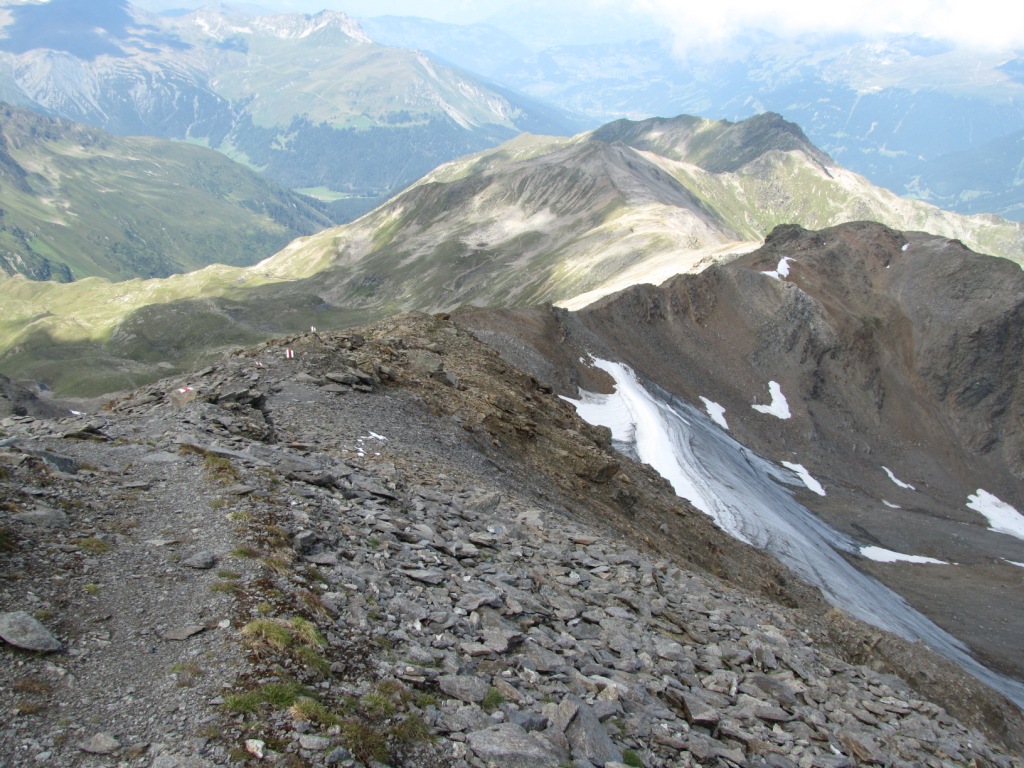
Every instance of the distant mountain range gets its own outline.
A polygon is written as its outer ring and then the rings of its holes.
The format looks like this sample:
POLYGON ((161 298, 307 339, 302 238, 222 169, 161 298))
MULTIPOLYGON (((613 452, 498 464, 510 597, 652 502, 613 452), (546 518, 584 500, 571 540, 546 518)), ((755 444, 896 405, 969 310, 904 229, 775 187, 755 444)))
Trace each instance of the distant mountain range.
POLYGON ((736 43, 728 56, 679 58, 666 31, 630 16, 604 17, 570 35, 558 9, 533 6, 493 19, 493 24, 453 25, 410 17, 376 17, 356 22, 338 11, 309 15, 251 16, 210 9, 151 16, 120 0, 51 0, 45 3, 0 3, 0 99, 123 134, 145 134, 203 143, 243 162, 288 187, 316 195, 332 203, 335 219, 350 221, 444 162, 500 143, 521 132, 567 136, 615 118, 696 114, 735 122, 767 110, 800 124, 815 144, 840 163, 884 187, 964 213, 992 213, 1019 220, 1022 152, 1019 135, 1024 129, 1024 65, 1011 54, 966 52, 920 38, 861 39, 819 38, 785 41, 764 35, 736 43), (524 28, 561 30, 524 43, 524 28))
POLYGON ((164 17, 143 15, 124 0, 54 0, 40 4, 3 4, 0 44, 0 99, 126 135, 145 134, 206 144, 248 164, 286 187, 308 190, 331 201, 344 217, 362 213, 443 162, 499 143, 525 130, 540 133, 572 133, 583 125, 563 112, 441 64, 420 53, 376 45, 343 13, 326 11, 312 16, 233 17, 212 9, 164 17))
POLYGON ((334 327, 382 317, 401 310, 449 311, 464 304, 514 306, 553 301, 575 307, 639 282, 658 283, 679 272, 696 271, 736 253, 753 250, 777 226, 795 222, 812 229, 868 218, 902 230, 922 230, 961 240, 974 249, 1021 260, 1024 249, 1024 226, 990 217, 964 217, 895 196, 840 167, 809 143, 798 127, 771 113, 736 124, 691 117, 637 122, 619 121, 569 139, 521 136, 499 147, 446 164, 359 221, 296 240, 276 255, 250 268, 213 267, 161 281, 112 284, 97 280, 66 286, 0 279, 4 316, 0 321, 0 347, 5 373, 46 382, 62 391, 102 392, 149 380, 166 368, 198 362, 215 351, 312 326, 334 327))
POLYGON ((118 280, 166 276, 196 269, 214 262, 246 266, 267 257, 300 235, 311 234, 333 224, 323 204, 286 190, 212 150, 183 143, 149 138, 116 137, 100 130, 0 103, 0 272, 62 282, 93 276, 118 280))
MULTIPOLYGON (((508 86, 603 121, 620 116, 641 117, 687 113, 737 121, 762 111, 775 111, 801 126, 813 142, 841 164, 900 194, 916 196, 964 213, 987 212, 1021 220, 1019 171, 1024 153, 1012 136, 1024 129, 1024 62, 1011 54, 967 52, 933 41, 916 38, 891 38, 884 41, 819 37, 787 42, 765 35, 735 42, 725 54, 692 54, 684 61, 675 51, 672 39, 655 25, 613 25, 618 33, 603 40, 582 33, 576 43, 524 44, 524 18, 495 18, 492 25, 449 25, 418 18, 385 16, 360 20, 363 30, 380 43, 419 49, 508 86), (971 162, 960 162, 958 153, 971 153, 971 162), (998 174, 990 171, 999 165, 1008 170, 998 174)), ((531 9, 533 27, 542 27, 557 10, 531 9)))

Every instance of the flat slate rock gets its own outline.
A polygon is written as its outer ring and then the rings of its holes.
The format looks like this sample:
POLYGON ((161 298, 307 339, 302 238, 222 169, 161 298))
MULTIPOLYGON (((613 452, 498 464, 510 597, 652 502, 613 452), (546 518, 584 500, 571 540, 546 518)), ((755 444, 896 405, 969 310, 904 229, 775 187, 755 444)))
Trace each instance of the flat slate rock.
POLYGON ((10 644, 27 650, 43 652, 53 652, 61 650, 63 646, 61 641, 57 638, 38 621, 29 614, 23 611, 0 613, 0 638, 10 644))
POLYGON ((181 456, 178 454, 165 451, 157 451, 143 456, 140 461, 146 463, 175 463, 181 461, 181 456))
POLYGON ((184 627, 173 629, 162 634, 163 640, 178 641, 182 641, 202 632, 207 628, 203 625, 190 625, 184 627))
POLYGON ((553 747, 548 746, 532 736, 521 727, 511 723, 503 723, 495 726, 468 734, 467 741, 470 747, 477 756, 488 765, 497 765, 503 768, 554 768, 563 762, 553 747))
POLYGON ((466 702, 479 703, 486 697, 489 688, 486 682, 478 677, 465 675, 446 675, 438 678, 439 688, 446 694, 466 702))
POLYGON ((78 744, 80 750, 93 754, 107 755, 116 752, 122 745, 112 736, 104 731, 96 734, 86 741, 78 744))
POLYGON ((443 571, 436 569, 426 569, 418 568, 402 571, 405 575, 414 580, 431 585, 436 585, 440 584, 448 579, 447 574, 443 571))
POLYGON ((187 567, 200 570, 207 570, 213 567, 217 561, 217 557, 212 551, 206 550, 202 550, 181 561, 181 565, 187 567))
POLYGON ((27 524, 35 526, 57 528, 66 527, 68 523, 68 517, 66 513, 61 510, 57 510, 49 507, 38 506, 30 510, 14 515, 15 519, 27 524))

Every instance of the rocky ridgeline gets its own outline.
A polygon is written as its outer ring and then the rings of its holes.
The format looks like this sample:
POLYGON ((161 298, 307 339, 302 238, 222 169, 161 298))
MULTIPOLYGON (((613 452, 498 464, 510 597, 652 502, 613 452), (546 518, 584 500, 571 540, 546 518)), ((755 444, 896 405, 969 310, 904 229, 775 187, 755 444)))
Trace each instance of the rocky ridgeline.
POLYGON ((607 436, 576 421, 569 408, 442 319, 410 315, 349 335, 306 335, 240 353, 196 374, 142 389, 89 416, 55 420, 8 416, 0 428, 0 637, 0 684, 6 692, 0 736, 0 762, 10 765, 189 767, 218 765, 597 766, 1020 766, 1021 760, 884 671, 848 663, 837 649, 819 644, 809 613, 765 598, 772 590, 744 576, 761 595, 740 590, 649 544, 686 531, 730 572, 729 560, 757 554, 727 543, 684 507, 666 507, 652 537, 645 519, 665 491, 644 469, 609 452, 607 436), (583 509, 608 510, 589 519, 583 509))

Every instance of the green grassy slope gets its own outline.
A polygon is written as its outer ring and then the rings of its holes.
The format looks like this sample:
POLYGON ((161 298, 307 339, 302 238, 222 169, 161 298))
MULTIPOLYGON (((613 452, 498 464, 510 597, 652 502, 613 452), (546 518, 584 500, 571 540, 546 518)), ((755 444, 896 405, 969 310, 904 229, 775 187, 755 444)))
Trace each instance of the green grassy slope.
POLYGON ((252 264, 275 252, 297 236, 317 231, 333 223, 315 202, 281 189, 215 152, 195 146, 147 138, 121 138, 69 122, 49 118, 0 103, 0 270, 40 279, 71 280, 93 275, 118 280, 134 277, 157 277, 197 269, 211 263, 252 264))

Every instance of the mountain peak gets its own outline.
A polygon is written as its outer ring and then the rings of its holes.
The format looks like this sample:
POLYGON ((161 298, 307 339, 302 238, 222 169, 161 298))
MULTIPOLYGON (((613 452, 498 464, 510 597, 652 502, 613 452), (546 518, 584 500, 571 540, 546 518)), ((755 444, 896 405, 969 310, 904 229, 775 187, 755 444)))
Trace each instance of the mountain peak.
POLYGON ((219 40, 238 35, 257 35, 274 37, 284 40, 291 40, 307 38, 317 33, 328 32, 340 33, 358 43, 368 43, 372 42, 357 22, 342 12, 326 10, 313 14, 293 14, 271 15, 240 19, 212 9, 200 9, 187 18, 206 35, 219 40))
POLYGON ((811 143, 799 126, 772 112, 766 112, 736 123, 718 121, 686 115, 672 118, 654 118, 638 121, 623 119, 608 124, 594 131, 591 138, 609 143, 619 141, 640 150, 655 152, 675 160, 692 163, 714 173, 735 172, 749 163, 772 151, 786 152, 797 151, 802 152, 824 167, 833 165, 830 158, 811 143))

